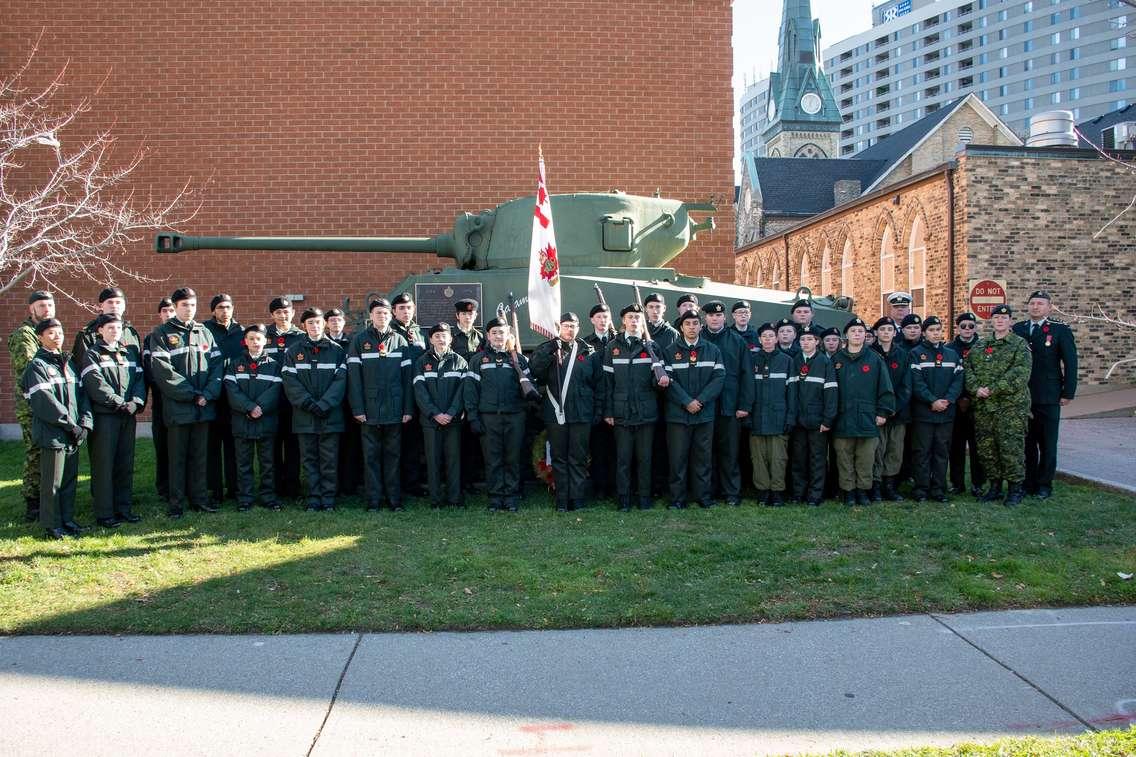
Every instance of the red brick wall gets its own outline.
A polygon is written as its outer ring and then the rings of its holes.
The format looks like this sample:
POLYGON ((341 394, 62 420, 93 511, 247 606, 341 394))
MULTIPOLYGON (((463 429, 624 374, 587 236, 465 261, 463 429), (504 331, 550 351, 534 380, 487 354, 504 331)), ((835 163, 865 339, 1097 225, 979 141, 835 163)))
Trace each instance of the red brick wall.
MULTIPOLYGON (((534 190, 537 143, 542 142, 553 192, 615 189, 696 200, 719 196, 719 233, 702 235, 676 263, 684 271, 729 280, 733 276, 731 14, 729 0, 679 4, 663 0, 613 3, 590 0, 537 6, 524 2, 186 3, 91 1, 10 4, 0 31, 0 71, 11 71, 43 30, 32 81, 43 81, 69 59, 69 91, 84 95, 107 76, 85 129, 113 123, 124 152, 145 143, 150 152, 136 179, 140 188, 167 197, 189 177, 201 190, 202 211, 183 231, 196 234, 431 235, 447 230, 459 210, 479 211, 534 190)), ((191 284, 204 299, 222 289, 235 295, 239 321, 267 319, 266 302, 275 293, 303 291, 310 302, 326 304, 389 288, 406 274, 445 264, 432 256, 377 256, 199 252, 173 257, 152 254, 149 237, 130 248, 127 265, 162 281, 150 284, 123 282, 131 301, 129 315, 140 328, 153 322, 156 299, 182 284, 191 284)), ((15 291, 0 300, 5 335, 23 316, 25 291, 15 291)), ((70 328, 88 318, 75 306, 63 306, 60 314, 70 328)), ((9 391, 3 391, 0 420, 11 421, 9 391)), ((0 360, 0 381, 11 386, 6 353, 0 360)), ((100 284, 82 283, 75 290, 93 296, 100 284)))

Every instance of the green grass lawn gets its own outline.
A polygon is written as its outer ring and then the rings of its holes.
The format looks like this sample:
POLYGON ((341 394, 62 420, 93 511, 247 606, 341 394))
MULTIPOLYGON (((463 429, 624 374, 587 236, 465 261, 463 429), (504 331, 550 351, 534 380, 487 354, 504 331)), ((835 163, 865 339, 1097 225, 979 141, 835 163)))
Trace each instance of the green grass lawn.
MULTIPOLYGON (((466 511, 434 511, 414 500, 407 513, 365 513, 359 500, 346 500, 335 513, 307 513, 295 504, 278 513, 226 511, 168 520, 154 492, 151 444, 141 441, 135 490, 142 523, 59 542, 39 539, 39 528, 25 525, 18 478, 23 454, 17 443, 0 444, 0 633, 132 633, 554 628, 749 622, 992 608, 1136 603, 1136 580, 1122 581, 1116 574, 1136 572, 1132 496, 1061 483, 1054 498, 1012 510, 961 499, 950 505, 884 504, 860 510, 841 506, 727 509, 617 513, 608 502, 579 513, 556 514, 546 493, 532 494, 519 514, 488 514, 476 499, 466 511)), ((93 523, 85 474, 80 484, 79 521, 93 523)))
POLYGON ((1028 737, 1005 739, 987 744, 966 744, 945 748, 932 747, 880 752, 835 752, 831 754, 843 757, 854 755, 858 757, 1130 757, 1136 753, 1136 726, 1131 726, 1126 730, 1114 730, 1105 732, 1055 738, 1028 737))

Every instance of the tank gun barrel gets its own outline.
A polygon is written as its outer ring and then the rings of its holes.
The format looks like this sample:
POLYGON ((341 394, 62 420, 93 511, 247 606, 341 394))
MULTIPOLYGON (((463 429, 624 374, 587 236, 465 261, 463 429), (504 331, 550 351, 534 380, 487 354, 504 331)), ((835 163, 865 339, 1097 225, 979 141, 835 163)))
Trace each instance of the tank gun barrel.
POLYGON ((267 250, 290 251, 421 253, 431 253, 443 257, 453 257, 453 238, 451 234, 444 234, 432 237, 220 237, 183 235, 173 232, 161 232, 155 238, 155 248, 158 253, 174 254, 187 251, 208 249, 221 250, 267 250))

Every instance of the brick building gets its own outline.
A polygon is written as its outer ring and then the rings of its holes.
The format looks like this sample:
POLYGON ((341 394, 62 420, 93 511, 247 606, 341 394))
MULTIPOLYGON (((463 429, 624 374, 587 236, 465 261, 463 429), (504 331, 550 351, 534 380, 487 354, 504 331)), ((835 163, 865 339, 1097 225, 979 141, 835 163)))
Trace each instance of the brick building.
MULTIPOLYGON (((0 70, 12 71, 43 32, 31 79, 43 83, 68 61, 68 94, 85 95, 106 78, 80 130, 112 125, 124 154, 144 143, 149 150, 135 185, 160 197, 172 195, 187 178, 200 188, 201 211, 183 233, 221 235, 431 235, 449 230, 458 211, 479 211, 534 191, 537 145, 542 142, 553 192, 620 190, 692 200, 727 199, 716 216, 722 229, 733 229, 731 6, 729 0, 700 1, 695 10, 663 0, 618 4, 589 0, 540 8, 522 2, 248 3, 214 4, 61 1, 13 3, 0 30, 0 70)), ((202 252, 158 257, 147 238, 131 248, 123 262, 155 283, 120 282, 130 297, 128 316, 143 330, 151 326, 157 298, 187 283, 206 299, 222 289, 235 296, 238 321, 267 320, 266 303, 274 294, 303 292, 307 303, 327 306, 349 296, 357 303, 370 291, 386 291, 406 274, 445 265, 435 257, 202 252)), ((681 271, 729 280, 732 275, 732 233, 704 234, 674 263, 681 271)), ((17 289, 0 300, 5 334, 24 317, 26 291, 17 289)), ((61 302, 60 315, 71 331, 90 317, 77 307, 61 302)), ((103 283, 66 282, 75 293, 93 298, 103 283)), ((0 359, 0 382, 12 386, 6 353, 0 359)), ((0 420, 12 421, 9 391, 4 391, 0 420)))
MULTIPOLYGON (((1136 187, 1130 167, 1103 157, 1095 149, 967 145, 951 160, 923 170, 802 221, 785 230, 737 250, 735 283, 789 290, 808 285, 816 293, 853 297, 857 314, 872 322, 882 314, 882 296, 895 289, 912 291, 925 301, 918 312, 950 318, 968 307, 969 281, 987 279, 1006 280, 1008 302, 1023 316, 1027 294, 1040 287, 1052 292, 1055 306, 1067 312, 1087 314, 1097 304, 1131 322, 1136 316, 1136 212, 1126 214, 1094 238, 1132 199, 1136 187)), ((1132 336, 1113 327, 1074 322, 1073 326, 1081 356, 1080 379, 1087 384, 1100 384, 1112 363, 1132 352, 1132 336)), ((1130 365, 1115 372, 1112 381, 1132 381, 1136 373, 1130 365)), ((1136 152, 1115 153, 1123 161, 1136 161, 1136 152)))

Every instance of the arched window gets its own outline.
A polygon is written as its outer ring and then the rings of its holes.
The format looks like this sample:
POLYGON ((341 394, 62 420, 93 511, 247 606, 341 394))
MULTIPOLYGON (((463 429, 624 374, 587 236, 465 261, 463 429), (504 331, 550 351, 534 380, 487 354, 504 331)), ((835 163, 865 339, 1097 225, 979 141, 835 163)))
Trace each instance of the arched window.
POLYGON ((821 270, 821 289, 820 293, 822 296, 831 294, 833 293, 832 282, 832 256, 830 246, 826 240, 822 255, 821 270))
POLYGON ((808 254, 806 251, 801 257, 799 286, 813 288, 815 285, 808 254))
POLYGON ((912 309, 916 312, 922 312, 924 308, 926 285, 926 248, 925 227, 921 216, 917 215, 913 223, 909 237, 908 260, 909 288, 912 295, 912 309))
POLYGON ((782 282, 782 274, 780 262, 775 256, 772 262, 772 271, 770 288, 780 290, 784 288, 782 282))
POLYGON ((880 297, 881 313, 885 314, 889 311, 886 302, 887 296, 895 290, 895 261, 894 238, 892 228, 889 223, 884 230, 881 244, 880 261, 880 297))
POLYGON ((840 294, 847 297, 853 297, 853 274, 852 274, 854 259, 852 245, 850 239, 846 239, 842 255, 840 281, 841 281, 840 294))

